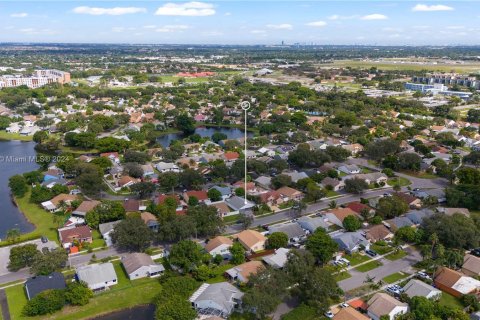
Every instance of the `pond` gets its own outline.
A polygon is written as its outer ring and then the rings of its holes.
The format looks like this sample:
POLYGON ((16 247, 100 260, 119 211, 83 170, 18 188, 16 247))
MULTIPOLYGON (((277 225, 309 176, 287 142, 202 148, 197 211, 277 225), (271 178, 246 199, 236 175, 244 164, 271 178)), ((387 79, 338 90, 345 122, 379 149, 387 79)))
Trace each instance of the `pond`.
POLYGON ((34 149, 36 143, 32 142, 10 141, 0 141, 0 229, 0 239, 5 238, 7 231, 13 228, 18 228, 22 233, 31 232, 35 227, 27 221, 25 217, 18 209, 11 199, 10 192, 8 185, 9 178, 14 175, 32 171, 38 168, 34 157, 36 153, 34 149))
POLYGON ((144 306, 139 306, 115 312, 98 317, 93 319, 94 320, 146 320, 151 320, 155 319, 155 305, 146 305, 144 306))
MULTIPOLYGON (((214 133, 219 132, 225 134, 227 137, 227 139, 236 139, 244 137, 244 131, 240 129, 235 128, 221 127, 197 127, 194 133, 198 134, 202 137, 211 137, 214 133)), ((179 140, 186 138, 185 134, 178 132, 180 133, 172 133, 161 136, 157 138, 157 142, 161 144, 164 147, 168 147, 172 141, 179 140)), ((252 137, 254 133, 248 132, 247 135, 248 137, 252 137)))

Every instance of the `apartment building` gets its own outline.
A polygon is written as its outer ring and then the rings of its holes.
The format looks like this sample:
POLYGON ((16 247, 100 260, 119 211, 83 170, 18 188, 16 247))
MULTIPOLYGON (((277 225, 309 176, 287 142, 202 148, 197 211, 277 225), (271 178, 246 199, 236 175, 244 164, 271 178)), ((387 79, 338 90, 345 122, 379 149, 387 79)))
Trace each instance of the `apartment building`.
POLYGON ((62 84, 70 82, 70 73, 52 69, 46 70, 35 70, 32 75, 28 76, 20 75, 8 75, 0 76, 0 88, 15 87, 25 85, 30 88, 37 88, 49 84, 54 83, 58 83, 62 84))

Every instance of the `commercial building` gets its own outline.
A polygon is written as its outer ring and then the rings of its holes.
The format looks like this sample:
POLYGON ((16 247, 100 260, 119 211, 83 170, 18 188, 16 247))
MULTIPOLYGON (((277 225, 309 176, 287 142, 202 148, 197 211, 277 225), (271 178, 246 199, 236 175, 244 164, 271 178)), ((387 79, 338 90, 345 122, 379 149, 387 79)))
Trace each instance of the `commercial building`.
POLYGON ((0 76, 0 88, 4 88, 15 87, 24 85, 30 88, 38 88, 48 84, 55 83, 64 84, 70 82, 70 73, 58 70, 50 69, 45 70, 35 70, 32 75, 28 76, 20 75, 6 75, 0 76))

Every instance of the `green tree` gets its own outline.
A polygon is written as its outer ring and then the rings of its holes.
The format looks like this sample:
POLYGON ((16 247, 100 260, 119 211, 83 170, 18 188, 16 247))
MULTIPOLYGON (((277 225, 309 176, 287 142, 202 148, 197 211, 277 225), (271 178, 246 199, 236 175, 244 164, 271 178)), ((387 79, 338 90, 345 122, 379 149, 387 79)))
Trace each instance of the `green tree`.
POLYGON ((197 267, 201 265, 203 253, 201 248, 196 242, 189 240, 182 240, 171 247, 170 254, 168 258, 170 263, 180 268, 185 272, 189 272, 196 269, 197 267))
POLYGON ((331 260, 334 254, 338 249, 338 244, 328 235, 324 229, 318 228, 314 233, 307 238, 306 245, 306 249, 311 252, 316 259, 319 264, 325 264, 331 260))
POLYGON ((351 193, 355 194, 359 194, 363 193, 367 188, 368 190, 368 185, 365 180, 357 178, 352 178, 354 179, 349 179, 345 180, 345 188, 344 186, 345 191, 351 193))
POLYGON ((21 175, 14 175, 9 178, 9 187, 15 197, 22 197, 25 195, 28 190, 27 180, 21 175))
POLYGON ((36 256, 41 253, 37 249, 37 245, 33 244, 28 244, 21 246, 16 246, 11 248, 9 257, 8 270, 14 272, 26 267, 30 267, 34 261, 36 256))
POLYGON ((394 196, 381 198, 377 206, 377 213, 381 215, 383 218, 387 219, 396 217, 406 213, 409 208, 407 204, 400 198, 395 195, 394 196))
POLYGON ((81 306, 88 304, 91 297, 93 297, 93 292, 89 289, 87 284, 83 282, 69 282, 65 291, 65 298, 68 303, 72 305, 76 305, 81 306))
POLYGON ((38 275, 48 275, 55 271, 59 271, 66 266, 66 261, 67 263, 68 256, 66 252, 63 248, 56 248, 56 249, 49 251, 44 252, 46 253, 36 254, 31 266, 31 273, 38 275))
POLYGON ((287 247, 288 243, 288 236, 286 233, 282 232, 273 232, 268 238, 267 244, 267 248, 270 249, 274 249, 283 248, 287 247))
POLYGON ((183 131, 184 134, 189 135, 193 134, 195 131, 195 124, 194 119, 185 114, 180 114, 176 119, 176 126, 179 130, 183 131))
POLYGON ((242 263, 245 262, 245 250, 242 245, 238 242, 235 242, 230 249, 230 252, 232 256, 232 258, 231 260, 233 264, 237 265, 242 263))
POLYGON ((35 316, 49 314, 62 309, 66 302, 65 297, 63 290, 47 290, 40 293, 29 301, 27 303, 23 309, 22 314, 29 317, 35 316))
POLYGON ((139 252, 143 251, 149 247, 153 238, 152 232, 140 217, 131 217, 127 217, 127 218, 116 225, 111 235, 112 241, 116 246, 122 249, 139 252))
POLYGON ((164 303, 157 305, 155 316, 156 320, 192 320, 196 319, 197 315, 196 311, 192 308, 190 303, 185 299, 181 297, 172 297, 164 303))
POLYGON ((19 240, 21 234, 19 229, 17 228, 13 228, 8 230, 7 231, 6 238, 8 242, 13 243, 19 240))
POLYGON ((221 192, 216 189, 213 188, 208 191, 208 197, 209 197, 211 201, 215 202, 216 201, 220 201, 222 199, 222 195, 221 192))
POLYGON ((124 208, 121 202, 109 200, 104 200, 91 211, 87 212, 86 217, 86 221, 88 225, 92 228, 97 228, 98 224, 120 220, 125 219, 126 213, 124 208))
POLYGON ((345 217, 343 221, 343 226, 347 231, 351 232, 359 230, 361 227, 361 222, 356 216, 352 215, 345 217))

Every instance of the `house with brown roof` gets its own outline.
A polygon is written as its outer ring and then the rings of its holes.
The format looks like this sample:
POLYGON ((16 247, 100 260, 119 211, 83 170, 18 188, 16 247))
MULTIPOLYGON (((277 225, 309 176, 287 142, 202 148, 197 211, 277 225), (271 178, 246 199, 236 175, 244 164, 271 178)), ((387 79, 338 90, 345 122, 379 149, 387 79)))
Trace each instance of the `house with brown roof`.
POLYGON ((122 204, 126 212, 136 212, 141 210, 141 204, 139 200, 133 199, 125 199, 122 204))
POLYGON ((214 257, 217 255, 221 255, 224 259, 229 259, 231 256, 229 249, 233 245, 233 241, 229 238, 224 236, 218 236, 214 238, 209 240, 205 247, 205 250, 214 257))
POLYGON ((380 225, 374 225, 367 229, 365 233, 366 238, 372 243, 376 242, 380 240, 387 240, 393 238, 394 234, 387 228, 382 224, 378 224, 380 225))
POLYGON ((265 268, 262 262, 257 260, 253 260, 236 266, 230 269, 226 270, 226 275, 233 281, 237 281, 241 283, 245 283, 248 282, 250 276, 256 274, 260 271, 265 268))
POLYGON ((219 215, 223 218, 226 216, 227 216, 232 212, 226 203, 222 201, 223 202, 219 202, 213 203, 209 206, 216 208, 219 215))
POLYGON ((277 191, 273 190, 258 195, 260 202, 266 204, 270 206, 276 206, 282 203, 283 203, 282 195, 277 191))
POLYGON ((264 250, 267 239, 265 236, 257 231, 248 229, 243 231, 236 235, 237 238, 239 242, 243 245, 245 249, 251 252, 254 252, 264 250))
POLYGON ((164 271, 165 269, 162 264, 158 264, 154 262, 150 255, 144 253, 140 253, 131 253, 127 254, 120 259, 128 276, 130 280, 133 280, 148 277, 152 278, 160 276, 164 271))
POLYGON ((385 293, 376 293, 368 302, 369 307, 367 312, 368 316, 375 320, 379 320, 383 316, 388 316, 389 320, 394 320, 397 315, 404 314, 408 312, 409 308, 408 304, 401 302, 393 297, 385 293))
POLYGON ((434 273, 434 283, 437 288, 454 296, 459 297, 466 294, 471 294, 478 293, 480 286, 480 281, 477 280, 464 274, 446 267, 441 267, 434 273))
POLYGON ((81 217, 85 217, 87 213, 88 212, 92 210, 101 203, 99 202, 101 201, 93 200, 85 200, 87 201, 83 201, 72 213, 72 215, 80 216, 81 217))
POLYGON ((333 178, 327 177, 323 179, 321 183, 321 186, 325 188, 330 188, 334 191, 339 191, 345 188, 345 182, 342 180, 335 179, 333 178))
POLYGON ((207 192, 203 190, 193 190, 185 192, 184 192, 182 196, 186 203, 188 203, 190 198, 193 197, 194 197, 200 202, 205 202, 208 200, 209 200, 207 192))
POLYGON ((233 162, 239 158, 239 154, 236 152, 229 151, 224 153, 223 157, 226 162, 233 162))
POLYGON ((461 270, 464 274, 468 276, 475 277, 480 276, 480 258, 470 254, 466 254, 464 257, 464 261, 461 270))
POLYGON ((158 231, 159 223, 156 217, 156 216, 149 212, 143 211, 145 212, 141 212, 140 216, 141 218, 144 222, 152 231, 156 232, 158 231))
POLYGON ((422 204, 422 203, 421 199, 417 198, 414 196, 407 193, 401 192, 396 192, 391 195, 396 196, 406 203, 409 207, 414 208, 420 208, 422 204))
POLYGON ((118 179, 117 184, 118 188, 126 188, 131 186, 141 181, 139 180, 141 179, 134 178, 130 176, 126 175, 123 176, 119 178, 121 179, 118 179))
POLYGON ((71 226, 59 229, 58 230, 59 235, 59 239, 62 244, 63 248, 69 248, 74 242, 78 241, 80 244, 84 242, 92 243, 93 239, 92 238, 92 233, 89 227, 85 225, 80 226, 71 226))
POLYGON ((64 194, 63 193, 56 196, 50 200, 48 201, 42 202, 41 205, 45 210, 52 212, 59 210, 63 203, 64 205, 70 206, 72 202, 78 199, 78 196, 74 195, 66 194, 64 194))
POLYGON ((354 216, 358 218, 361 218, 356 212, 348 208, 335 208, 337 209, 332 209, 328 211, 325 215, 328 220, 328 221, 341 227, 343 227, 343 220, 348 216, 354 216))
POLYGON ((299 201, 303 199, 304 195, 301 191, 295 189, 287 186, 285 186, 276 190, 284 199, 282 200, 286 201, 290 200, 299 201))
POLYGON ((346 307, 348 308, 343 308, 338 312, 334 315, 333 320, 371 320, 368 317, 351 307, 346 307))
POLYGON ((369 206, 360 202, 356 201, 348 204, 347 204, 346 208, 348 208, 355 212, 361 216, 362 216, 362 212, 365 211, 369 213, 369 215, 373 215, 375 214, 375 210, 369 206))

